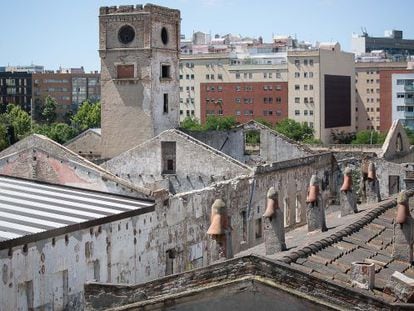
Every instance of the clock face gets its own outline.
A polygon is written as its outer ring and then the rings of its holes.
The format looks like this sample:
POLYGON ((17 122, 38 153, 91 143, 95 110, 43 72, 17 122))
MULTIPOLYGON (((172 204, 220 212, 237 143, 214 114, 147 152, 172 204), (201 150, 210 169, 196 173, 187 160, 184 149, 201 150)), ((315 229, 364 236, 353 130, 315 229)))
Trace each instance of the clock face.
POLYGON ((118 32, 118 38, 121 43, 126 44, 127 44, 133 41, 135 36, 135 32, 132 26, 128 25, 123 25, 118 32))
POLYGON ((164 45, 166 45, 167 44, 169 39, 168 37, 168 33, 166 28, 164 26, 161 31, 161 39, 164 45))

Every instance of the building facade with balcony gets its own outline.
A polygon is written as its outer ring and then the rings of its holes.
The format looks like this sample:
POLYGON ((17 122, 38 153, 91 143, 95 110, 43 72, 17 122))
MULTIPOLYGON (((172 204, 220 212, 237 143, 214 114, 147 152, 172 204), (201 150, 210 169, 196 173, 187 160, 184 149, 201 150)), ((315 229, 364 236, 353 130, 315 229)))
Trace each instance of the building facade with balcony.
POLYGON ((394 120, 400 119, 404 125, 414 130, 414 70, 404 69, 406 70, 386 70, 380 71, 380 82, 381 86, 380 93, 381 94, 380 101, 381 120, 380 127, 381 132, 386 133, 391 126, 394 120))

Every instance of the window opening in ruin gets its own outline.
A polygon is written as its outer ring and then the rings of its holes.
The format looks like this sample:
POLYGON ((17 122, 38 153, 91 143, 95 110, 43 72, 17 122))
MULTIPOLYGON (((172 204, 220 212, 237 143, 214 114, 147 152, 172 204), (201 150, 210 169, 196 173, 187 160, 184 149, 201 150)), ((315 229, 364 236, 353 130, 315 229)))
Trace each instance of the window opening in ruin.
POLYGON ((395 194, 399 192, 400 192, 400 188, 399 177, 398 175, 389 175, 389 182, 388 180, 389 186, 389 195, 395 194))
POLYGON ((162 164, 162 174, 175 174, 176 172, 176 142, 161 142, 162 164))
POLYGON ((26 282, 25 283, 26 301, 28 310, 32 310, 34 306, 34 296, 33 285, 33 281, 28 281, 26 282))
POLYGON ((247 241, 247 213, 246 211, 242 211, 241 213, 242 221, 242 237, 243 241, 247 241))
POLYGON ((170 67, 170 65, 166 65, 164 64, 162 65, 161 66, 161 78, 166 79, 167 79, 171 78, 170 67))
POLYGON ((285 228, 289 226, 289 206, 287 198, 285 198, 284 201, 284 226, 285 228))
POLYGON ((300 196, 298 195, 296 195, 295 206, 295 219, 296 223, 300 223, 301 221, 301 207, 300 196))
POLYGON ((173 266, 174 260, 176 256, 176 254, 175 249, 170 249, 166 251, 166 269, 165 274, 166 276, 169 275, 173 274, 173 266))
POLYGON ((163 95, 163 112, 164 114, 168 113, 168 95, 169 94, 165 93, 163 95))
POLYGON ((262 237, 262 218, 258 218, 260 219, 256 219, 255 224, 255 238, 257 239, 262 237))
POLYGON ((396 141, 396 150, 397 152, 401 152, 403 149, 402 138, 400 133, 398 133, 396 141))
POLYGON ((260 153, 260 131, 256 130, 249 130, 251 131, 246 131, 244 135, 244 154, 249 155, 254 155, 252 154, 259 155, 260 153))

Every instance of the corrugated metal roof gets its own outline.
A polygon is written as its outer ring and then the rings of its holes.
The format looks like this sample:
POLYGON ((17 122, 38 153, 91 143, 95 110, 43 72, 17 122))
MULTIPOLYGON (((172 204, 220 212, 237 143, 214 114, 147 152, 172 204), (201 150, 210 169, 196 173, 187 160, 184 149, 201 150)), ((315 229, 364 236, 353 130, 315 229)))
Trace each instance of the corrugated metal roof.
POLYGON ((29 235, 43 232, 49 230, 61 228, 68 226, 140 209, 154 206, 154 202, 98 192, 83 190, 75 188, 38 183, 33 181, 12 178, 4 176, 0 176, 0 241, 14 239, 29 235))

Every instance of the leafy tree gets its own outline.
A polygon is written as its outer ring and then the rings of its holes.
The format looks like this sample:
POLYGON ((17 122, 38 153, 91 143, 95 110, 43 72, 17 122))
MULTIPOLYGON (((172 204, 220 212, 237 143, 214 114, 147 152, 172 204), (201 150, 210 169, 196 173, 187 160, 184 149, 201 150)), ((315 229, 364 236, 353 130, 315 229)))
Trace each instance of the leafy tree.
POLYGON ((5 127, 12 126, 17 139, 21 139, 30 134, 32 121, 30 115, 19 106, 12 104, 7 105, 7 109, 6 113, 2 114, 0 117, 0 121, 5 127))
POLYGON ((50 125, 46 124, 35 124, 33 127, 33 133, 41 134, 46 136, 55 141, 62 144, 66 142, 76 136, 79 133, 72 127, 64 123, 54 123, 50 125))
POLYGON ((81 132, 89 128, 95 128, 100 127, 101 123, 101 106, 99 102, 95 103, 90 103, 88 100, 82 103, 77 112, 72 118, 72 126, 80 132, 81 132))
POLYGON ((233 127, 237 124, 235 117, 231 116, 208 116, 205 123, 204 128, 206 130, 227 130, 232 128, 233 127))
POLYGON ((182 129, 192 131, 202 131, 203 129, 202 125, 200 123, 197 118, 187 117, 181 122, 180 126, 182 129))
POLYGON ((351 143, 354 144, 381 144, 384 142, 386 135, 375 131, 371 131, 365 130, 364 131, 360 131, 356 133, 355 139, 353 139, 351 143))
POLYGON ((0 124, 0 150, 2 150, 8 147, 8 142, 6 138, 6 127, 2 124, 0 124))
POLYGON ((313 139, 313 129, 307 125, 306 124, 302 124, 294 120, 286 118, 281 121, 275 125, 275 130, 280 133, 292 139, 297 141, 301 141, 301 142, 306 140, 313 139))
POLYGON ((57 118, 56 111, 57 103, 55 99, 49 95, 48 95, 45 100, 45 102, 43 106, 42 115, 43 119, 47 124, 51 124, 56 121, 56 116, 57 118))

